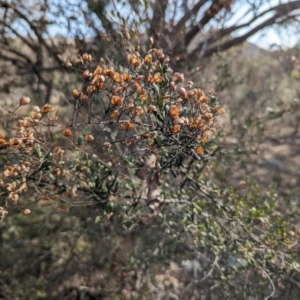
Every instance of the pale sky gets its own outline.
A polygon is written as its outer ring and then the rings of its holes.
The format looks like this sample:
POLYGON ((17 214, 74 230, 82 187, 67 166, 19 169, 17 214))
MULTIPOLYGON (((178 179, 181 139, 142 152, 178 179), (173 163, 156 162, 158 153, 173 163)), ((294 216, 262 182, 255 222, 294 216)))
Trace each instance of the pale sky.
MULTIPOLYGON (((257 45, 260 47, 268 49, 272 44, 276 44, 279 46, 284 46, 289 47, 295 45, 299 40, 300 35, 296 27, 283 30, 270 26, 254 35, 248 39, 248 41, 257 45)), ((232 13, 228 20, 225 24, 227 25, 234 24, 249 8, 249 4, 244 0, 233 2, 232 13)), ((264 10, 279 3, 292 2, 292 0, 262 0, 262 4, 260 7, 260 11, 264 10)), ((77 11, 81 8, 86 9, 86 5, 85 1, 69 0, 69 9, 70 13, 72 10, 77 11)), ((63 36, 68 35, 68 31, 65 29, 63 24, 60 26, 56 25, 50 30, 53 35, 59 34, 63 36)), ((121 6, 120 2, 116 3, 120 3, 120 7, 118 7, 120 14, 126 18, 128 16, 132 18, 135 18, 132 13, 133 12, 128 10, 128 7, 121 6)), ((113 7, 111 4, 112 14, 108 13, 107 18, 114 18, 113 15, 116 11, 113 7)), ((254 24, 254 26, 262 22, 267 18, 270 17, 270 14, 264 17, 254 24)), ((238 32, 242 34, 248 31, 251 27, 246 28, 238 32)), ((62 0, 51 0, 52 3, 58 2, 63 5, 64 1, 62 0)), ((244 22, 251 17, 251 13, 249 15, 239 22, 244 22)), ((81 19, 80 14, 77 14, 77 19, 75 22, 80 20, 84 23, 83 19, 81 19)), ((189 1, 187 0, 177 0, 178 5, 184 1, 189 1)), ((88 32, 88 28, 82 28, 85 26, 82 26, 81 30, 88 32)), ((180 18, 180 12, 178 12, 178 18, 180 18)), ((172 14, 171 10, 169 14, 172 14)), ((99 27, 101 26, 99 23, 99 27)))

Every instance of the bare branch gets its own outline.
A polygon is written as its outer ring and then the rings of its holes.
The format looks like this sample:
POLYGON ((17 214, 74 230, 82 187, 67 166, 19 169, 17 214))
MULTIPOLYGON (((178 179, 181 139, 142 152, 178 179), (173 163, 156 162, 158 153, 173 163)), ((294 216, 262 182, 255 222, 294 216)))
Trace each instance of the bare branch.
POLYGON ((200 0, 199 2, 194 5, 192 9, 186 12, 184 15, 178 22, 174 27, 173 32, 176 33, 182 29, 187 21, 194 15, 194 16, 197 15, 197 14, 201 8, 207 1, 205 0, 200 0))
MULTIPOLYGON (((198 24, 191 28, 185 37, 185 45, 188 45, 197 33, 201 31, 204 26, 212 19, 224 8, 228 8, 228 3, 227 5, 225 1, 215 0, 214 0, 209 8, 204 14, 202 18, 198 24)), ((229 5, 230 5, 232 1, 229 1, 229 5)))

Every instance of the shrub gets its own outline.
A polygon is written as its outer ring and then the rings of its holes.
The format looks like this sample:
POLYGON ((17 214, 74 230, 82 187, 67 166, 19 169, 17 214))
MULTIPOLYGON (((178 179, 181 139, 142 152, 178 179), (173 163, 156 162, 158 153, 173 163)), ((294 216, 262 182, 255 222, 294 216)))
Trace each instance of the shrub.
MULTIPOLYGON (((167 65, 168 59, 161 49, 151 49, 143 56, 137 52, 127 53, 127 63, 115 69, 104 64, 93 67, 91 55, 85 53, 78 59, 83 69, 82 76, 84 80, 83 89, 73 89, 73 99, 67 102, 71 113, 65 109, 56 108, 49 104, 40 107, 34 106, 26 117, 17 118, 15 124, 8 127, 10 139, 0 136, 1 155, 5 157, 4 178, 0 183, 4 190, 3 194, 6 210, 17 204, 25 208, 29 205, 25 200, 30 189, 34 194, 34 202, 47 199, 61 201, 67 197, 70 206, 76 205, 80 198, 82 203, 99 205, 104 211, 118 205, 130 207, 134 203, 145 201, 151 212, 156 214, 170 192, 166 190, 162 191, 160 181, 167 181, 180 174, 180 185, 189 179, 189 169, 194 161, 205 160, 212 148, 209 142, 215 131, 215 118, 224 111, 219 105, 213 92, 194 87, 192 81, 185 81, 184 74, 173 72, 167 65)), ((20 106, 30 105, 29 97, 21 97, 17 108, 10 114, 15 114, 20 106)))

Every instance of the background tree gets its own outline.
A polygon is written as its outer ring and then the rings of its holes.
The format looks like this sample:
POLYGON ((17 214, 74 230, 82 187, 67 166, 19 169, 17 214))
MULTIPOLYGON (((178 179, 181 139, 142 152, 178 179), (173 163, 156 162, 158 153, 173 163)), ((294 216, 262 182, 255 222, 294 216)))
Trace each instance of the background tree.
MULTIPOLYGON (((48 102, 52 96, 57 100, 65 85, 74 82, 74 78, 68 75, 68 71, 72 66, 70 59, 88 50, 98 57, 104 56, 113 50, 112 45, 116 45, 119 52, 122 47, 122 35, 127 29, 137 41, 133 45, 139 45, 142 38, 146 46, 149 46, 149 37, 153 38, 154 46, 162 48, 172 58, 171 63, 174 67, 192 66, 190 62, 197 61, 202 57, 208 57, 220 51, 226 50, 245 41, 251 36, 269 26, 282 26, 296 22, 299 13, 300 1, 289 1, 282 3, 255 0, 247 1, 216 0, 212 1, 116 1, 59 2, 33 1, 28 5, 21 1, 7 1, 1 0, 1 51, 2 67, 7 79, 2 79, 2 91, 12 90, 12 86, 22 86, 26 81, 32 87, 35 97, 42 98, 44 102, 48 102), (57 88, 53 94, 53 87, 57 88), (70 37, 68 39, 58 37, 70 37)), ((118 57, 115 51, 114 59, 118 57)))

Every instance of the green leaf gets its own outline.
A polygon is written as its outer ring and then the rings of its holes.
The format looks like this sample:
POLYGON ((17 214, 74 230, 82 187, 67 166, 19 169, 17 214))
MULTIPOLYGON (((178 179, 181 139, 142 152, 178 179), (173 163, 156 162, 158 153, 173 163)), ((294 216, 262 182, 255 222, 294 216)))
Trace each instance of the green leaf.
POLYGON ((84 138, 81 134, 78 138, 77 144, 79 145, 77 146, 82 146, 83 144, 84 138))
POLYGON ((100 215, 99 217, 98 215, 95 219, 95 224, 99 223, 101 219, 100 215))
POLYGON ((41 160, 42 158, 42 154, 40 146, 38 143, 34 143, 34 148, 37 154, 39 159, 41 160))

